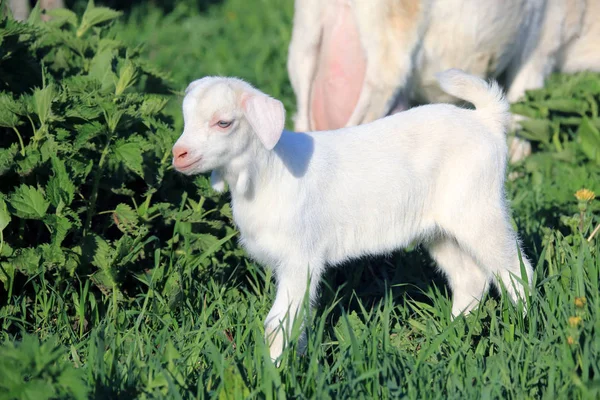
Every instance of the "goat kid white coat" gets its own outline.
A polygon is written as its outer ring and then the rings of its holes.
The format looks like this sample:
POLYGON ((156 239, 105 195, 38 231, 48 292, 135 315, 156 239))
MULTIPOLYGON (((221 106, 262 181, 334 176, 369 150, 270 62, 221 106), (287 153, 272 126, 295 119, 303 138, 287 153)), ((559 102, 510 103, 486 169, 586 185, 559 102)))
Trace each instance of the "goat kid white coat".
POLYGON ((282 103, 236 78, 207 77, 190 83, 183 104, 185 130, 173 148, 173 163, 177 170, 188 175, 212 171, 213 187, 222 191, 227 183, 231 192, 233 216, 241 235, 241 243, 255 260, 273 269, 277 280, 277 296, 264 324, 272 358, 277 359, 288 339, 288 332, 301 307, 307 288, 311 302, 317 298, 319 280, 326 267, 369 254, 386 254, 418 240, 426 247, 447 278, 453 294, 452 315, 468 312, 476 306, 491 282, 502 283, 513 301, 525 297, 523 283, 531 285, 532 267, 523 254, 525 276, 522 280, 518 238, 511 226, 504 188, 507 153, 505 134, 509 118, 508 105, 497 85, 456 70, 449 70, 440 75, 439 81, 444 92, 475 104, 476 110, 463 109, 449 104, 436 104, 414 108, 364 125, 332 131, 301 133, 284 131, 285 112, 282 103))

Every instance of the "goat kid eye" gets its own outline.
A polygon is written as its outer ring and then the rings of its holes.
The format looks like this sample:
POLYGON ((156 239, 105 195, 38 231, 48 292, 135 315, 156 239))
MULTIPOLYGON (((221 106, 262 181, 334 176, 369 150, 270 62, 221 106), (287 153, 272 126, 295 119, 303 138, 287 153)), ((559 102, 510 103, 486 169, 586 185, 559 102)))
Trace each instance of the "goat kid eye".
POLYGON ((221 128, 227 128, 231 125, 233 121, 221 121, 223 120, 219 121, 218 120, 217 125, 221 128))

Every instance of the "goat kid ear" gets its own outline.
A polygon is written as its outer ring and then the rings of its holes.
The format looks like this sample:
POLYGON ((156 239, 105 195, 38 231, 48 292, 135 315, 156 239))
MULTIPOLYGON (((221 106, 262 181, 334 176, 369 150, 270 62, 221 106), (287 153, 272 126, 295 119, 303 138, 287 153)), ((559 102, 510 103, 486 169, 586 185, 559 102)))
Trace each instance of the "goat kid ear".
POLYGON ((187 95, 190 91, 204 82, 206 82, 206 79, 209 77, 203 77, 205 78, 198 79, 193 81, 189 84, 185 90, 185 94, 187 95))
POLYGON ((246 97, 242 100, 243 110, 246 118, 264 146, 269 150, 273 149, 279 140, 283 131, 285 120, 285 109, 280 101, 263 94, 253 94, 246 97))

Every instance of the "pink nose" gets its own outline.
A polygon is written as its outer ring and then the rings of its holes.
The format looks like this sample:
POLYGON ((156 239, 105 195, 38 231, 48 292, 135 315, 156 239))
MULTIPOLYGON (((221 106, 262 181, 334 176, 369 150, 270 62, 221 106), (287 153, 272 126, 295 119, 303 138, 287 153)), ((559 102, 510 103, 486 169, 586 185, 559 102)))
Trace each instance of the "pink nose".
POLYGON ((187 148, 182 146, 174 146, 172 150, 173 158, 173 165, 176 167, 181 167, 185 166, 188 162, 188 155, 189 153, 187 148))

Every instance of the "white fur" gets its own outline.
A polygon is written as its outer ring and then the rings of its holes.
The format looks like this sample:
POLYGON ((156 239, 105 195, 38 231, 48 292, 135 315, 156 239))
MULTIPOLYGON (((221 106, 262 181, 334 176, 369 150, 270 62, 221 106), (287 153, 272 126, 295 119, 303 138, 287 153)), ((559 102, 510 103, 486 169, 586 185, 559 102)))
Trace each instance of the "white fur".
MULTIPOLYGON (((195 174, 213 170, 213 182, 222 189, 224 180, 230 187, 234 220, 241 234, 241 243, 253 258, 274 270, 277 281, 277 296, 265 323, 272 358, 278 358, 288 337, 280 328, 289 329, 300 308, 309 283, 309 300, 315 301, 319 279, 326 267, 369 254, 386 254, 418 240, 426 246, 446 276, 453 293, 452 315, 468 312, 476 306, 490 283, 498 279, 505 285, 512 301, 524 296, 524 288, 511 275, 521 276, 518 238, 511 226, 504 188, 507 151, 505 135, 509 107, 498 86, 456 70, 440 74, 441 87, 449 93, 472 102, 477 110, 462 109, 447 103, 419 107, 360 126, 329 132, 299 133, 283 131, 274 148, 269 151, 248 119, 248 110, 243 110, 243 100, 247 95, 269 98, 239 79, 209 77, 193 82, 183 104, 185 130, 174 147, 174 164, 182 173, 195 174), (216 116, 235 120, 229 129, 223 130, 211 125, 216 116)), ((262 117, 261 129, 270 130, 284 122, 280 113, 275 121, 272 115, 262 117)), ((259 101, 253 113, 273 112, 279 108, 259 101)), ((523 256, 530 285, 533 269, 523 256)))
MULTIPOLYGON (((410 102, 424 103, 457 100, 439 89, 435 73, 451 68, 458 68, 478 77, 496 78, 504 73, 508 100, 512 102, 519 100, 527 90, 541 87, 546 77, 553 71, 574 72, 584 70, 600 71, 600 0, 377 0, 296 0, 293 30, 287 65, 291 83, 297 98, 297 113, 295 117, 295 129, 301 131, 316 130, 311 118, 310 101, 311 87, 320 57, 320 40, 325 25, 334 23, 326 19, 328 15, 339 15, 333 8, 350 7, 366 59, 366 74, 358 102, 346 126, 352 126, 372 121, 389 114, 395 109, 405 109, 410 102)), ((531 151, 530 146, 520 141, 512 141, 510 151, 515 161, 531 151)))

